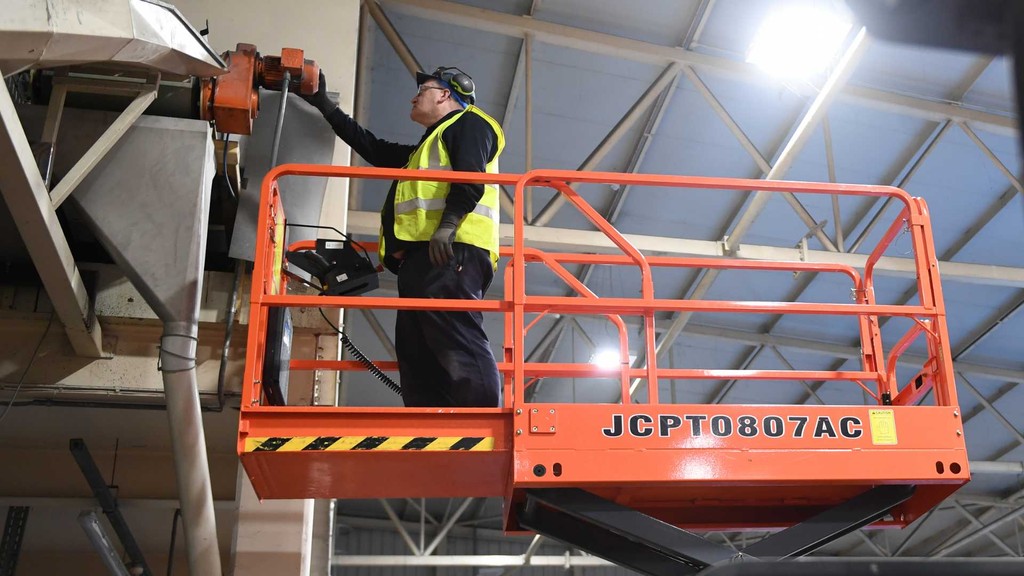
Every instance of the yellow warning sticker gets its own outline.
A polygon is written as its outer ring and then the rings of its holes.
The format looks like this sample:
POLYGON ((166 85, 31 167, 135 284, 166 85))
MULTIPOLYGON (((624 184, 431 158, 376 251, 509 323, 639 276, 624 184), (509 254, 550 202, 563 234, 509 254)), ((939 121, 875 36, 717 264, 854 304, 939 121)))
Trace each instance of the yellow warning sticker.
POLYGON ((898 443, 896 430, 894 413, 892 410, 878 409, 870 409, 869 413, 870 429, 871 433, 872 443, 876 445, 895 445, 898 443))
POLYGON ((273 251, 272 276, 271 283, 269 287, 270 294, 277 295, 280 291, 280 283, 283 265, 283 258, 285 235, 285 220, 282 213, 277 213, 275 216, 273 240, 274 244, 273 251))

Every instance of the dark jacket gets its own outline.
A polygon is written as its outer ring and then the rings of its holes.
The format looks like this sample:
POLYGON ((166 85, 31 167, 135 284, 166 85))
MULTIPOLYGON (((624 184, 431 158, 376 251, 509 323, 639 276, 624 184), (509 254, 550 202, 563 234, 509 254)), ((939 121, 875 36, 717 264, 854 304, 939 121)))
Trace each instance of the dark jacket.
MULTIPOLYGON (((400 144, 380 139, 360 125, 339 107, 325 116, 337 135, 368 163, 376 167, 395 168, 405 168, 411 154, 436 127, 461 111, 453 111, 425 130, 417 145, 400 144)), ((497 152, 497 136, 487 121, 475 114, 464 114, 443 132, 442 140, 448 151, 453 171, 484 172, 487 164, 497 152)), ((484 184, 471 184, 453 183, 448 194, 444 215, 460 220, 476 207, 484 192, 484 184)), ((394 235, 394 202, 397 185, 397 180, 391 184, 381 212, 381 218, 385 241, 390 253, 421 248, 427 242, 411 242, 399 240, 394 235)), ((389 255, 382 264, 393 272, 397 273, 398 261, 389 255)))

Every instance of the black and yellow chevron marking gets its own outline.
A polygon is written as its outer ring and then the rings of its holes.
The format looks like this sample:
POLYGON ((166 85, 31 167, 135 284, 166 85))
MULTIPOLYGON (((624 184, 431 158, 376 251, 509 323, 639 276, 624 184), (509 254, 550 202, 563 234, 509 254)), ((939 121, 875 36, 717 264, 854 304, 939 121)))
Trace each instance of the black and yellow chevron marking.
POLYGON ((344 436, 340 437, 318 436, 290 437, 246 438, 245 452, 258 452, 273 451, 280 452, 303 451, 489 451, 494 449, 494 437, 421 437, 399 436, 344 436))

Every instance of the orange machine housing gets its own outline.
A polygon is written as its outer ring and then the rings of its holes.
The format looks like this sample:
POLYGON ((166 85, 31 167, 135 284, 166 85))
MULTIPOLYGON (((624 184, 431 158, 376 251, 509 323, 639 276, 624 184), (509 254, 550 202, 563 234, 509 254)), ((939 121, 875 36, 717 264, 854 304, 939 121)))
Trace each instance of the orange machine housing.
POLYGON ((251 135, 253 120, 257 117, 259 109, 259 88, 281 91, 285 73, 290 74, 289 91, 307 95, 315 93, 319 87, 319 66, 314 60, 305 59, 302 49, 284 48, 280 56, 260 55, 253 44, 238 43, 235 51, 227 51, 222 56, 228 67, 228 72, 220 76, 202 79, 200 85, 200 117, 205 120, 213 121, 220 132, 251 135))
MULTIPOLYGON (((239 454, 256 493, 262 498, 357 498, 493 496, 505 498, 506 530, 520 531, 520 505, 529 491, 540 488, 577 488, 682 528, 701 530, 789 527, 881 485, 914 486, 912 496, 891 508, 874 525, 906 526, 970 480, 931 227, 925 202, 893 187, 545 170, 522 174, 489 174, 284 164, 269 172, 262 187, 238 443, 239 454), (512 243, 501 250, 508 259, 502 299, 469 301, 380 297, 333 297, 287 294, 283 251, 313 247, 310 242, 287 246, 278 180, 284 175, 495 183, 515 189, 512 243), (269 308, 282 307, 473 310, 504 316, 505 335, 498 367, 503 377, 503 406, 494 408, 388 408, 267 405, 261 386, 269 308), (860 269, 836 263, 646 256, 610 225, 569 186, 577 182, 685 189, 758 190, 777 193, 854 195, 891 198, 903 207, 860 269), (862 353, 860 369, 836 371, 667 368, 656 362, 655 314, 662 311, 846 316, 856 318, 862 353), (808 272, 839 275, 851 284, 853 302, 829 303, 656 299, 652 270, 665 267, 808 272), (542 316, 556 314, 605 315, 619 333, 622 358, 628 358, 628 334, 621 315, 640 317, 644 328, 639 342, 648 360, 642 369, 624 363, 611 370, 584 363, 527 363, 524 337, 542 316), (862 405, 758 404, 670 404, 658 396, 658 381, 681 380, 841 381, 864 391, 869 401, 862 405), (551 253, 525 246, 523 192, 530 187, 554 189, 594 224, 621 253, 613 254, 551 253), (902 233, 909 235, 917 277, 918 299, 910 305, 877 304, 874 293, 874 267, 888 246, 902 233), (615 378, 625 401, 610 404, 528 403, 524 392, 540 378, 615 378), (629 265, 639 270, 642 290, 637 298, 599 298, 566 270, 567 264, 629 265), (526 265, 547 267, 578 293, 570 298, 527 294, 526 265), (896 381, 895 362, 912 341, 924 338, 930 358, 906 386, 896 381), (910 330, 896 342, 883 346, 879 317, 909 318, 910 330)), ((292 358, 291 370, 362 370, 358 362, 292 358)), ((396 370, 396 362, 378 361, 383 370, 396 370)))

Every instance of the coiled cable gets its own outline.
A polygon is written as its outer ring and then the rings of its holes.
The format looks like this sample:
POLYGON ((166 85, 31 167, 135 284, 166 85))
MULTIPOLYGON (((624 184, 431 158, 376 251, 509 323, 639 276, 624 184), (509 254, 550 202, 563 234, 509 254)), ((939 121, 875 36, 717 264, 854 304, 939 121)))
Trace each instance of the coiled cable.
POLYGON ((340 337, 343 345, 352 355, 356 360, 364 366, 366 370, 395 393, 401 395, 401 387, 395 382, 371 360, 361 352, 348 336, 330 321, 322 309, 318 308, 319 313, 327 323, 340 337))

